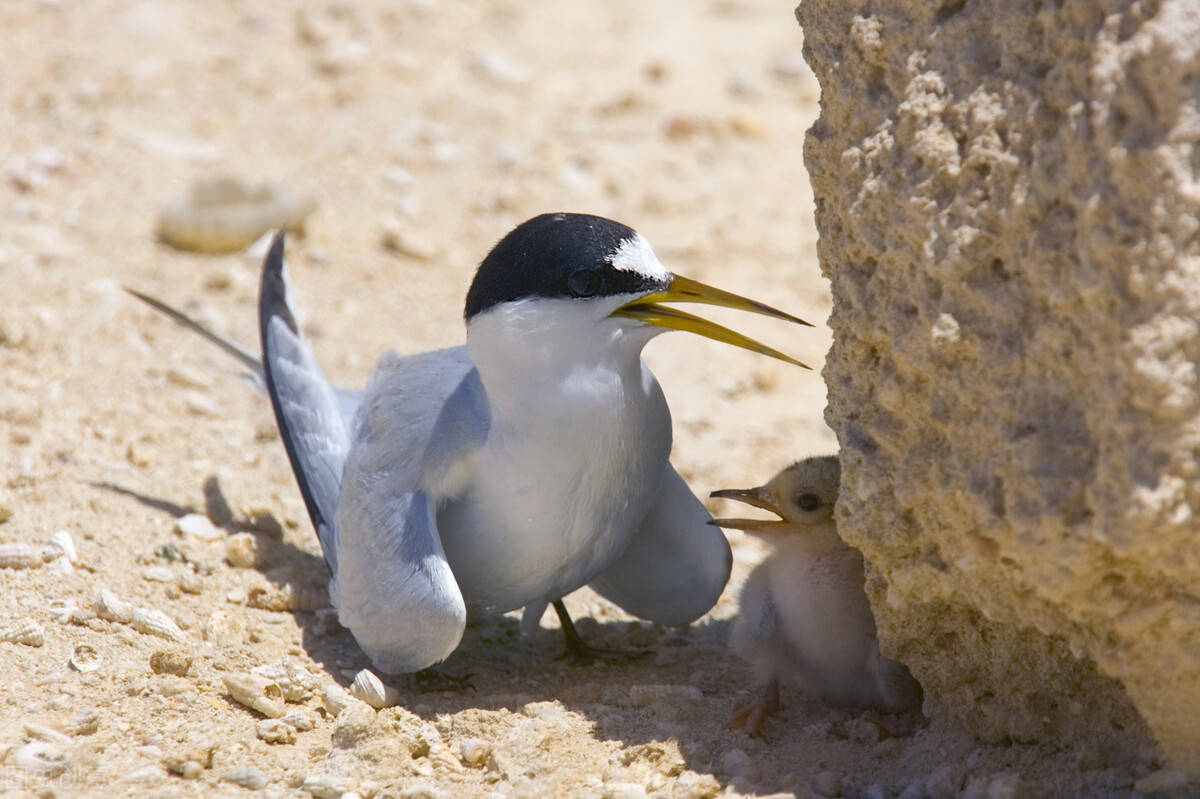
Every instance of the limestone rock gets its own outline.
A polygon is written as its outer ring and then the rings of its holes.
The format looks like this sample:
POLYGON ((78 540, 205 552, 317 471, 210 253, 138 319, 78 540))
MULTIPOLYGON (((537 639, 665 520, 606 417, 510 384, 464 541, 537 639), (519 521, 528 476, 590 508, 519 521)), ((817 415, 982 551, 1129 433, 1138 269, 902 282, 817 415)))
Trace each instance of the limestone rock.
POLYGON ((829 393, 827 419, 842 445, 843 484, 838 509, 839 531, 868 558, 868 585, 886 654, 907 662, 926 690, 928 713, 957 718, 986 739, 1097 740, 1132 757, 1145 748, 1146 722, 1172 765, 1200 773, 1200 550, 1194 543, 1200 531, 1200 374, 1200 19, 1191 0, 1139 3, 1081 0, 1027 4, 908 0, 804 0, 799 9, 807 58, 822 85, 821 115, 806 139, 805 156, 816 200, 822 267, 832 283, 834 343, 825 370, 829 393))

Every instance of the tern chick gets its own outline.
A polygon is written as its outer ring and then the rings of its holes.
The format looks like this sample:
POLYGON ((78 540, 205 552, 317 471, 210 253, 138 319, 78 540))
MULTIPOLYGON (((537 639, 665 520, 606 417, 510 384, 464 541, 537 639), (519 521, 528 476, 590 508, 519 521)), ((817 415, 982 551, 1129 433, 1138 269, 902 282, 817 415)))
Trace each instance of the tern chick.
POLYGON ((761 700, 736 712, 730 723, 758 737, 766 733, 768 716, 780 709, 779 682, 790 681, 807 693, 843 708, 898 712, 918 709, 922 702, 922 689, 904 665, 880 654, 874 618, 864 588, 864 567, 861 553, 840 539, 833 514, 839 486, 840 467, 836 456, 810 457, 791 465, 759 488, 715 490, 710 496, 741 501, 777 513, 779 520, 719 518, 711 523, 760 535, 774 544, 774 552, 753 570, 742 589, 738 616, 731 637, 731 649, 751 663, 764 690, 761 700))

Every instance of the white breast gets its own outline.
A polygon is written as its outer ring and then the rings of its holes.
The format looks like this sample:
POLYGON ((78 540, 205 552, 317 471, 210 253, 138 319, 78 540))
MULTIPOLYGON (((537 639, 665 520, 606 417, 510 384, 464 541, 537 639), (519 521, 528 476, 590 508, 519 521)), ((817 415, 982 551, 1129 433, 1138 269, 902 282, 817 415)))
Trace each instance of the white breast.
POLYGON ((646 337, 632 338, 621 323, 583 319, 578 330, 571 327, 578 315, 567 305, 557 314, 553 303, 543 303, 536 318, 513 311, 472 323, 468 344, 487 392, 492 415, 488 440, 476 459, 463 492, 442 506, 437 519, 447 557, 468 605, 504 612, 540 599, 556 599, 589 582, 623 550, 644 515, 664 471, 671 445, 670 415, 660 387, 639 356, 646 337), (522 324, 519 338, 511 332, 522 324))

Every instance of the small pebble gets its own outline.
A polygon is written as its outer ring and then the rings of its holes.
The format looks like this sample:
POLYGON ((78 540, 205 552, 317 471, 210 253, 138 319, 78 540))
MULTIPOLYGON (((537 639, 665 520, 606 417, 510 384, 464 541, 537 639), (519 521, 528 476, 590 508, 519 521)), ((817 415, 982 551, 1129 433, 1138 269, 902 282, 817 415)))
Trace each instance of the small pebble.
POLYGON ((688 685, 634 685, 629 687, 629 696, 633 705, 639 707, 654 706, 661 709, 691 707, 703 701, 703 696, 700 690, 694 686, 688 685))
POLYGON ((261 790, 266 786, 267 781, 261 770, 256 767, 252 766, 250 767, 235 769, 225 773, 220 779, 236 784, 243 788, 250 790, 261 790))
POLYGON ((171 674, 179 676, 185 676, 190 668, 193 659, 190 653, 179 650, 164 649, 155 651, 150 657, 150 667, 154 673, 163 674, 171 674))
POLYGON ((387 250, 422 261, 430 261, 436 254, 436 249, 433 245, 416 233, 401 226, 398 221, 391 219, 384 223, 381 239, 381 245, 387 250))
POLYGON ((528 79, 529 71, 527 67, 514 61, 504 54, 493 51, 480 50, 472 53, 471 58, 471 66, 477 74, 495 84, 500 85, 509 85, 521 83, 528 79))
POLYGON ((630 782, 613 782, 605 785, 601 794, 602 799, 646 799, 647 795, 645 788, 639 784, 630 782))
POLYGON ((724 752, 720 755, 717 765, 719 772, 730 777, 741 777, 751 780, 757 779, 759 772, 758 767, 746 752, 741 749, 732 749, 724 752))
POLYGON ((142 572, 143 579, 152 582, 171 583, 175 582, 175 577, 174 573, 169 567, 157 565, 146 567, 142 572))
POLYGON ((1020 775, 1015 772, 1003 772, 998 774, 971 778, 962 792, 955 799, 1017 799, 1023 795, 1020 775))
POLYGON ((492 751, 492 746, 490 742, 479 738, 464 738, 459 743, 460 758, 465 765, 473 767, 480 767, 484 765, 492 751))
POLYGON ((1189 777, 1183 770, 1164 768, 1151 773, 1137 780, 1134 785, 1134 789, 1140 793, 1168 793, 1180 790, 1189 784, 1189 777))
POLYGON ((253 568, 258 564, 260 556, 260 549, 258 537, 253 534, 244 532, 229 536, 226 540, 226 558, 232 566, 239 568, 253 568))
POLYGON ((256 726, 256 734, 258 738, 269 744, 293 744, 296 739, 296 729, 280 719, 269 718, 258 722, 256 726))
POLYGON ((191 571, 181 572, 175 576, 175 583, 182 592, 189 594, 198 594, 202 591, 203 583, 201 576, 191 571))
POLYGON ((299 710, 288 712, 279 720, 292 727, 298 731, 303 732, 309 731, 313 729, 315 725, 313 718, 306 712, 299 710))
POLYGON ((349 782, 344 778, 332 775, 306 775, 301 785, 301 790, 307 792, 316 799, 339 799, 342 795, 350 790, 349 782))
POLYGON ((833 798, 842 796, 842 784, 840 775, 831 771, 823 771, 809 777, 809 784, 814 793, 820 796, 833 798))
POLYGON ((178 772, 180 777, 186 780, 194 780, 200 777, 204 769, 200 763, 194 760, 188 760, 181 764, 178 772))
POLYGON ((871 784, 865 788, 862 795, 862 799, 888 799, 886 790, 880 784, 871 784))
POLYGON ((204 541, 213 541, 225 537, 225 532, 216 526, 205 516, 201 514, 194 513, 182 516, 175 521, 174 529, 178 534, 204 541))

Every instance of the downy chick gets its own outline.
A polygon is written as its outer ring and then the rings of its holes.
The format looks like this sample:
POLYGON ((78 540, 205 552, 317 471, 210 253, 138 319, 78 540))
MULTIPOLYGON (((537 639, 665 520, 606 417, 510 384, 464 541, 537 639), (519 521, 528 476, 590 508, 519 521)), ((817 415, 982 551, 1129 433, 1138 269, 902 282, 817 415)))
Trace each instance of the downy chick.
POLYGON ((789 681, 808 693, 839 707, 895 712, 919 709, 923 690, 904 665, 880 654, 874 618, 864 588, 865 579, 862 554, 840 538, 833 515, 839 486, 840 468, 836 456, 806 458, 784 469, 763 486, 750 489, 726 489, 713 492, 711 496, 741 501, 777 513, 780 520, 718 518, 711 523, 760 535, 774 544, 774 552, 753 570, 741 591, 739 612, 731 637, 731 648, 750 663, 765 689, 761 700, 736 712, 730 723, 758 737, 766 733, 768 717, 780 709, 779 682, 789 681))

